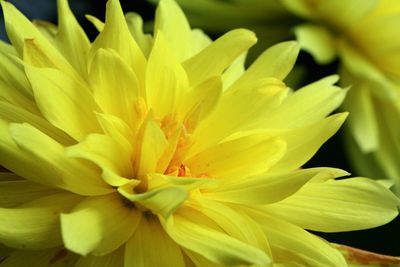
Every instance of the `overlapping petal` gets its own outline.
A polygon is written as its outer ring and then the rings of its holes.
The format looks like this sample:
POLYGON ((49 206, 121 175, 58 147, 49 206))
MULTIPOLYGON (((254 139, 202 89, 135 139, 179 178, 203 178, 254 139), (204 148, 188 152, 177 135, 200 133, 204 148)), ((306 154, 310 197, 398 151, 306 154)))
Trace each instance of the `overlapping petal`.
POLYGON ((51 248, 62 245, 61 233, 59 225, 60 221, 59 217, 59 213, 68 211, 83 198, 72 193, 60 192, 46 195, 20 205, 14 208, 0 208, 0 216, 1 220, 0 229, 0 238, 1 242, 13 248, 34 250, 51 248))
POLYGON ((268 237, 271 244, 271 251, 275 257, 274 259, 276 263, 287 264, 297 266, 333 266, 331 267, 348 266, 342 255, 327 242, 311 234, 299 227, 281 220, 275 217, 270 216, 257 212, 249 211, 252 216, 254 216, 268 237))
POLYGON ((265 211, 273 215, 284 219, 303 228, 313 230, 327 232, 350 231, 358 229, 363 229, 375 227, 385 221, 390 221, 397 216, 398 212, 399 200, 388 190, 381 185, 366 178, 354 178, 335 181, 336 180, 330 180, 320 183, 310 183, 301 188, 298 193, 282 201, 265 207, 265 211), (379 208, 385 206, 385 209, 379 208))
POLYGON ((64 147, 60 144, 35 128, 27 124, 12 124, 10 127, 11 136, 13 140, 18 146, 12 159, 17 162, 21 159, 29 162, 29 166, 35 171, 31 171, 24 170, 25 166, 16 165, 14 172, 19 173, 24 177, 36 182, 50 186, 66 189, 75 193, 85 195, 99 195, 111 192, 114 190, 101 180, 97 172, 85 163, 75 159, 68 158, 64 152, 64 147), (81 179, 82 175, 86 179, 81 179), (35 161, 30 159, 34 157, 35 161))
POLYGON ((263 251, 238 240, 220 231, 193 222, 194 218, 187 218, 183 215, 176 214, 169 218, 164 224, 164 228, 173 240, 182 246, 186 248, 202 255, 206 258, 221 265, 238 265, 242 264, 247 265, 253 264, 266 265, 270 263, 270 259, 263 251))
POLYGON ((142 218, 137 230, 127 242, 125 246, 125 266, 151 267, 154 266, 167 266, 186 267, 182 252, 179 246, 169 237, 155 217, 150 216, 142 218), (153 244, 158 244, 156 249, 153 244))
MULTIPOLYGON (((118 0, 108 0, 105 23, 93 17, 88 17, 100 32, 91 45, 65 0, 59 0, 59 26, 44 24, 34 26, 9 3, 2 2, 11 41, 16 50, 0 43, 0 107, 0 163, 2 167, 0 175, 0 242, 14 248, 40 250, 36 258, 32 253, 21 251, 5 251, 0 266, 22 265, 24 255, 42 265, 91 267, 96 266, 192 266, 345 266, 344 259, 335 248, 304 230, 337 231, 361 229, 386 223, 397 215, 399 202, 383 185, 361 178, 345 180, 333 179, 346 175, 345 171, 327 168, 301 169, 323 143, 337 131, 347 114, 328 115, 342 103, 346 91, 334 85, 338 80, 336 76, 328 77, 293 92, 283 81, 291 71, 299 51, 299 44, 292 42, 281 43, 267 50, 246 70, 245 61, 248 50, 256 41, 255 33, 242 29, 232 30, 213 42, 200 29, 192 30, 182 12, 173 0, 163 0, 157 9, 154 36, 142 32, 143 22, 139 15, 131 13, 124 16, 118 0), (359 208, 355 214, 349 214, 353 207, 359 208)), ((384 153, 379 156, 384 160, 388 155, 384 153)))
POLYGON ((34 93, 36 102, 43 116, 56 127, 64 131, 77 140, 80 140, 90 133, 101 131, 99 124, 97 122, 94 111, 99 111, 98 107, 90 93, 89 88, 68 76, 63 72, 55 69, 45 68, 28 67, 26 71, 34 93))
POLYGON ((76 253, 83 255, 87 255, 91 253, 98 256, 104 255, 112 252, 126 242, 135 231, 141 219, 141 214, 136 208, 125 205, 120 196, 116 194, 111 194, 95 197, 89 197, 82 201, 69 213, 65 213, 61 214, 61 230, 64 244, 66 248, 76 253))

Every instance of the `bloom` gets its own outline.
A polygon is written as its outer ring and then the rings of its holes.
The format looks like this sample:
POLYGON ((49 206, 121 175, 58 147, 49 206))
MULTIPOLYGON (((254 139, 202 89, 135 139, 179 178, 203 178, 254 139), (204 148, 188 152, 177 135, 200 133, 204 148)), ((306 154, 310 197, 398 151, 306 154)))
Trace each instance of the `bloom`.
POLYGON ((156 12, 154 36, 143 34, 141 17, 133 13, 123 16, 118 0, 108 1, 105 23, 91 18, 101 32, 91 44, 70 11, 66 0, 59 0, 59 28, 39 24, 39 30, 9 3, 2 1, 7 31, 13 46, 2 44, 0 66, 2 75, 0 110, 0 164, 12 172, 0 173, 0 241, 11 249, 3 253, 1 266, 20 266, 34 261, 39 266, 58 264, 70 266, 195 266, 296 264, 306 266, 347 266, 341 254, 327 243, 304 230, 343 231, 372 227, 388 222, 397 215, 398 199, 384 186, 364 178, 334 180, 347 172, 331 168, 299 169, 315 152, 343 124, 346 114, 329 115, 343 100, 346 91, 333 85, 337 80, 336 76, 327 77, 293 93, 282 81, 291 69, 299 49, 296 42, 281 43, 269 49, 246 71, 243 66, 243 53, 257 41, 252 32, 241 29, 231 31, 213 42, 199 30, 191 30, 181 10, 172 0, 162 0, 156 12))
POLYGON ((319 62, 324 63, 331 61, 337 54, 341 61, 342 84, 351 84, 352 88, 346 98, 343 108, 350 112, 349 121, 350 134, 347 147, 356 168, 361 174, 376 177, 391 177, 395 184, 394 190, 399 194, 400 172, 398 165, 398 153, 399 149, 397 137, 400 133, 395 126, 400 119, 400 96, 399 92, 400 44, 397 37, 400 33, 399 26, 400 5, 397 1, 381 0, 379 1, 366 1, 361 5, 356 1, 346 1, 346 3, 340 3, 336 1, 318 1, 314 3, 307 1, 286 1, 289 5, 293 12, 307 19, 311 22, 297 27, 295 31, 299 41, 319 62), (341 16, 333 16, 333 14, 344 14, 341 16))

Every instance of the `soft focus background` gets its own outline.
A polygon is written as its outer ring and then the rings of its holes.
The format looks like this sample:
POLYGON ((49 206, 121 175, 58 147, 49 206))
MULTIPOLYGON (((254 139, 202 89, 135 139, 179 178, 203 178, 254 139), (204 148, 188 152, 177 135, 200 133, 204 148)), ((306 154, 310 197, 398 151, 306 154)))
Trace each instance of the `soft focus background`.
MULTIPOLYGON (((382 227, 369 230, 333 234, 317 233, 331 242, 340 243, 380 253, 392 255, 400 256, 400 219, 399 217, 392 222, 382 227)), ((327 142, 307 165, 309 167, 325 166, 342 168, 352 173, 342 146, 342 133, 340 132, 327 142)), ((57 19, 55 0, 9 0, 31 20, 44 20, 56 23, 57 19)), ((69 0, 71 8, 74 12, 83 27, 93 41, 97 33, 96 29, 85 19, 84 15, 89 14, 93 15, 104 21, 105 7, 106 0, 69 0)), ((301 84, 305 84, 325 76, 333 73, 336 68, 335 64, 321 67, 315 63, 311 57, 305 53, 301 53, 296 66, 303 66, 308 70, 301 84)), ((120 0, 124 11, 133 11, 141 14, 145 21, 153 19, 154 7, 143 0, 120 0)), ((7 41, 7 37, 4 28, 4 22, 1 15, 0 22, 0 38, 7 41)), ((211 36, 214 38, 218 36, 211 36)))

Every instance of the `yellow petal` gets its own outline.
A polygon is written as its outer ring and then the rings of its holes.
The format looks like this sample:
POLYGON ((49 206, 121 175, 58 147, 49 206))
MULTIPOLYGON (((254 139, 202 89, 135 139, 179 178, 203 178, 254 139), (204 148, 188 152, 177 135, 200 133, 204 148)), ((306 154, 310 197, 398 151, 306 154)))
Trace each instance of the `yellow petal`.
POLYGON ((336 51, 335 42, 331 33, 323 27, 312 25, 308 25, 306 24, 295 27, 295 32, 296 38, 300 45, 303 50, 308 52, 313 56, 317 63, 321 64, 325 64, 329 63, 334 60, 336 55, 336 51))
POLYGON ((61 230, 64 243, 66 248, 76 253, 83 255, 90 253, 99 256, 107 254, 115 250, 127 241, 135 230, 141 219, 141 213, 136 208, 126 206, 123 199, 117 194, 103 195, 105 196, 89 197, 84 200, 73 209, 71 213, 65 213, 61 214, 61 230))
POLYGON ((125 246, 125 266, 127 267, 131 266, 140 267, 167 266, 185 267, 185 265, 182 253, 179 247, 164 231, 156 217, 152 216, 148 217, 144 217, 141 221, 137 229, 131 238, 127 242, 125 246))
POLYGON ((192 155, 219 142, 223 139, 235 133, 246 130, 260 129, 264 127, 268 128, 271 126, 266 126, 262 123, 282 101, 287 94, 288 89, 281 80, 273 78, 266 78, 250 83, 245 87, 237 88, 237 90, 228 90, 224 91, 214 110, 200 123, 194 132, 193 137, 196 141, 190 148, 189 155, 192 155))
POLYGON ((209 260, 200 254, 186 249, 183 249, 183 250, 190 260, 189 264, 188 262, 187 265, 189 267, 203 266, 212 267, 219 267, 222 265, 213 262, 209 260))
POLYGON ((13 86, 8 84, 1 80, 0 81, 0 100, 1 102, 5 102, 19 107, 23 107, 23 109, 30 112, 38 115, 40 112, 37 107, 36 104, 31 97, 27 97, 25 96, 14 87, 13 86))
POLYGON ((76 254, 72 253, 61 247, 54 248, 43 250, 36 250, 32 251, 28 250, 19 250, 15 251, 8 256, 5 260, 1 262, 1 267, 10 267, 23 266, 40 267, 49 266, 56 267, 69 267, 77 261, 78 257, 76 254))
POLYGON ((230 236, 262 250, 269 257, 271 257, 271 252, 267 238, 258 224, 250 217, 236 208, 233 208, 217 201, 210 200, 206 198, 196 199, 196 202, 189 204, 192 208, 196 209, 212 220, 224 231, 230 236))
POLYGON ((336 1, 322 1, 315 5, 308 1, 296 1, 284 0, 282 1, 289 10, 294 13, 304 18, 324 19, 327 20, 334 25, 338 27, 342 27, 349 28, 355 23, 357 23, 377 5, 378 1, 376 0, 372 0, 367 2, 362 0, 348 0, 344 6, 336 1), (337 16, 338 13, 341 16, 337 16))
POLYGON ((374 159, 376 159, 380 166, 385 172, 385 176, 390 177, 395 183, 394 191, 398 193, 400 189, 400 179, 397 178, 400 177, 400 165, 396 163, 399 157, 400 149, 400 143, 398 137, 400 132, 400 128, 396 121, 400 116, 400 109, 391 102, 383 101, 382 102, 376 99, 379 108, 376 109, 377 115, 380 119, 378 121, 379 132, 380 138, 380 145, 378 150, 373 155, 374 159))
POLYGON ((176 2, 172 0, 163 0, 158 3, 155 18, 154 33, 156 33, 156 39, 159 31, 163 33, 168 44, 168 46, 171 50, 175 58, 180 62, 184 61, 189 55, 191 43, 191 29, 189 24, 184 14, 176 2))
POLYGON ((54 44, 55 39, 58 29, 57 25, 56 25, 51 22, 46 21, 42 20, 34 20, 32 22, 37 29, 41 32, 43 36, 47 38, 47 39, 50 43, 54 44))
POLYGON ((144 175, 148 173, 152 173, 156 171, 157 164, 164 152, 168 145, 168 143, 165 137, 163 132, 155 121, 149 117, 142 125, 140 146, 137 151, 135 166, 136 171, 138 176, 144 175))
POLYGON ((77 21, 70 9, 67 0, 57 0, 58 12, 58 30, 56 38, 57 47, 64 56, 74 67, 83 77, 87 77, 87 58, 90 47, 90 42, 85 33, 77 21))
POLYGON ((61 57, 54 56, 50 53, 48 53, 48 47, 42 43, 41 43, 35 39, 24 39, 23 61, 31 66, 34 66, 40 68, 51 68, 56 69, 61 71, 73 79, 82 83, 86 83, 83 79, 69 63, 64 57, 60 56, 61 57))
POLYGON ((1 80, 0 81, 0 89, 1 87, 0 96, 0 101, 3 103, 12 104, 10 105, 21 107, 20 109, 27 111, 36 115, 39 115, 40 113, 39 109, 37 108, 36 103, 29 98, 26 97, 15 89, 15 87, 10 86, 12 85, 7 84, 1 80))
POLYGON ((223 80, 224 90, 230 88, 231 85, 245 73, 245 63, 247 56, 247 51, 245 51, 245 52, 235 59, 235 60, 224 72, 222 76, 223 80))
POLYGON ((174 160, 176 165, 182 164, 180 162, 178 163, 179 160, 174 159, 175 153, 177 152, 177 148, 182 136, 184 132, 184 128, 183 125, 178 126, 176 125, 175 129, 169 131, 171 132, 170 136, 168 136, 168 145, 166 146, 164 151, 161 157, 157 163, 156 169, 156 173, 168 173, 169 175, 169 166, 174 164, 174 160))
POLYGON ((0 207, 5 208, 15 207, 16 206, 37 198, 43 197, 55 193, 60 192, 60 190, 55 189, 44 186, 30 181, 24 180, 16 180, 12 181, 0 181, 0 207))
POLYGON ((203 50, 194 56, 186 60, 183 64, 190 80, 190 84, 194 86, 208 79, 213 76, 221 75, 224 70, 239 56, 250 47, 255 44, 256 40, 254 33, 243 29, 236 29, 238 30, 233 30, 225 34, 212 43, 203 50))
POLYGON ((10 132, 13 139, 20 148, 20 152, 15 155, 14 160, 19 164, 13 172, 18 173, 22 172, 21 176, 30 180, 53 187, 62 188, 75 193, 85 195, 99 195, 114 191, 104 182, 103 182, 96 171, 92 169, 90 165, 86 165, 82 162, 78 160, 69 158, 64 154, 64 147, 43 133, 28 124, 12 124, 10 127, 10 132), (22 165, 25 156, 31 158, 30 168, 22 165))
MULTIPOLYGON (((35 161, 27 154, 23 153, 11 137, 9 127, 9 123, 1 119, 0 120, 0 148, 2 152, 0 155, 0 165, 10 171, 11 171, 19 176, 29 179, 33 177, 33 180, 37 179, 42 180, 43 178, 39 175, 33 176, 31 170, 32 169, 37 169, 35 161)), ((9 175, 5 175, 2 171, 0 176, 7 181, 11 180, 15 180, 15 176, 10 177, 9 175)), ((61 180, 54 178, 52 180, 48 181, 50 184, 59 183, 61 180)), ((1 170, 4 171, 4 169, 1 170)))
POLYGON ((217 105, 222 93, 222 84, 221 77, 217 76, 218 77, 213 77, 200 84, 191 90, 185 97, 186 100, 184 100, 180 109, 184 122, 185 127, 188 132, 192 132, 201 121, 208 115, 212 112, 217 105))
POLYGON ((341 180, 331 180, 321 183, 308 183, 298 192, 294 195, 278 203, 265 207, 265 211, 273 215, 306 229, 327 232, 350 231, 375 227, 386 223, 390 221, 398 215, 398 208, 400 200, 396 198, 394 194, 380 184, 365 178, 350 178, 341 180))
POLYGON ((288 97, 286 99, 279 108, 268 116, 265 117, 264 124, 274 128, 290 128, 313 123, 324 118, 336 109, 343 101, 347 91, 333 85, 338 79, 338 76, 335 75, 329 76, 311 84, 301 88, 288 97))
POLYGON ((17 57, 13 55, 8 53, 4 53, 4 51, 0 51, 0 76, 2 81, 9 85, 29 99, 33 99, 33 93, 30 85, 25 73, 22 61, 17 57))
POLYGON ((131 151, 124 147, 117 141, 105 135, 96 134, 92 134, 87 136, 84 140, 76 145, 67 148, 66 153, 69 156, 88 160, 94 163, 102 169, 102 179, 112 186, 119 186, 128 182, 134 177, 131 159, 131 151))
POLYGON ((35 114, 31 113, 20 107, 10 104, 6 102, 0 101, 0 115, 2 119, 7 121, 11 123, 11 122, 16 123, 28 123, 38 129, 58 142, 64 145, 70 145, 76 142, 71 137, 61 130, 57 128, 52 125, 42 117, 35 114))
POLYGON ((350 115, 348 119, 348 125, 358 145, 365 154, 376 150, 379 146, 379 141, 377 119, 377 113, 375 105, 373 101, 374 96, 370 88, 371 84, 366 80, 354 78, 353 85, 346 98, 343 105, 343 110, 349 111, 350 115))
POLYGON ((92 23, 95 28, 100 32, 104 29, 104 22, 101 21, 101 20, 94 16, 86 14, 85 17, 90 23, 92 23))
POLYGON ((263 78, 269 77, 273 77, 278 79, 283 80, 291 70, 296 60, 297 56, 299 52, 299 43, 292 41, 287 42, 283 42, 273 46, 268 49, 259 56, 246 71, 232 86, 236 88, 244 87, 248 84, 263 78))
POLYGON ((182 188, 189 192, 194 189, 200 188, 204 189, 205 188, 216 187, 219 183, 218 179, 206 178, 179 177, 166 175, 155 173, 153 174, 148 174, 147 176, 149 180, 149 188, 152 189, 159 189, 157 188, 172 186, 182 188))
POLYGON ((231 266, 238 265, 247 265, 256 264, 264 266, 268 264, 270 260, 266 254, 260 250, 256 248, 231 237, 224 233, 192 222, 195 218, 188 219, 180 215, 174 215, 165 222, 163 226, 173 240, 187 249, 193 251, 218 264, 231 266))
POLYGON ((80 257, 76 264, 73 266, 76 267, 120 267, 124 266, 124 257, 125 259, 124 250, 124 245, 121 246, 121 247, 115 250, 114 251, 103 256, 96 256, 90 255, 82 257, 80 257))
POLYGON ((137 202, 139 203, 151 211, 153 214, 160 215, 165 218, 169 217, 175 210, 181 206, 184 201, 188 198, 188 194, 186 190, 176 187, 167 187, 146 192, 137 194, 131 190, 131 186, 123 186, 118 189, 119 193, 129 200, 133 202, 137 202))
MULTIPOLYGON (((341 60, 346 72, 345 75, 352 75, 349 77, 360 77, 368 82, 370 86, 369 87, 374 94, 383 99, 394 100, 398 98, 398 94, 397 90, 392 90, 397 87, 397 85, 381 72, 381 70, 375 65, 359 51, 355 49, 350 45, 345 42, 339 42, 339 49, 341 60)), ((350 81, 346 81, 349 85, 354 83, 351 78, 350 81)))
POLYGON ((192 34, 192 39, 190 49, 191 49, 190 56, 191 57, 192 57, 204 49, 212 43, 212 42, 211 38, 200 29, 192 29, 191 36, 192 34))
POLYGON ((60 71, 53 69, 30 67, 26 69, 29 80, 31 82, 37 104, 44 117, 55 126, 61 129, 77 140, 81 140, 85 136, 90 133, 100 132, 101 130, 94 113, 98 108, 90 94, 89 89, 84 86, 80 83, 72 79, 60 71))
POLYGON ((318 266, 335 267, 346 267, 347 265, 342 255, 327 242, 322 239, 311 234, 301 228, 270 216, 268 216, 262 213, 257 213, 250 212, 252 217, 258 222, 264 231, 269 241, 274 259, 274 262, 281 263, 285 266, 292 263, 293 258, 299 266, 320 267, 318 266))
POLYGON ((105 134, 109 136, 113 139, 118 141, 123 147, 129 151, 134 148, 136 143, 135 136, 136 132, 134 132, 132 128, 122 120, 119 118, 109 114, 97 113, 96 112, 96 116, 105 134))
POLYGON ((247 177, 265 172, 281 159, 286 150, 286 144, 280 138, 276 138, 263 134, 254 134, 220 143, 184 161, 184 164, 189 167, 191 173, 197 176, 203 174, 213 177, 247 177))
POLYGON ((271 171, 281 171, 294 170, 301 167, 305 163, 307 162, 328 139, 334 135, 343 123, 349 113, 339 113, 307 126, 295 129, 282 130, 282 131, 277 130, 276 134, 286 142, 287 147, 287 151, 281 160, 274 166, 273 166, 271 171))
POLYGON ((183 68, 173 55, 169 48, 166 40, 161 32, 158 32, 152 49, 149 58, 146 73, 146 96, 148 105, 154 112, 156 116, 162 119, 165 116, 169 114, 174 113, 178 105, 181 101, 182 95, 189 88, 188 79, 183 68))
POLYGON ((125 18, 130 32, 137 43, 140 47, 145 57, 147 58, 150 53, 153 43, 153 37, 149 34, 147 34, 143 33, 143 21, 142 17, 138 14, 134 12, 129 12, 125 14, 125 18))
POLYGON ((124 17, 122 9, 118 0, 111 0, 107 2, 106 11, 106 20, 104 28, 98 36, 92 45, 90 52, 91 57, 93 57, 99 48, 110 48, 116 51, 126 62, 133 70, 136 74, 140 85, 144 87, 144 74, 145 72, 146 60, 142 52, 130 33, 124 17))
POLYGON ((289 173, 275 174, 264 174, 244 179, 236 179, 231 182, 224 183, 214 189, 207 190, 203 190, 206 197, 207 197, 221 201, 244 204, 266 204, 276 202, 292 195, 302 187, 306 183, 318 175, 320 176, 326 173, 331 178, 332 178, 331 174, 333 170, 327 168, 326 170, 319 168, 313 168, 311 169, 300 170, 289 173))
POLYGON ((14 56, 18 56, 18 54, 16 50, 13 46, 13 45, 7 42, 1 40, 0 43, 0 51, 2 51, 4 53, 14 56))
MULTIPOLYGON (((66 60, 57 50, 24 15, 19 12, 11 3, 2 1, 1 3, 3 10, 4 14, 7 33, 10 40, 17 52, 21 56, 26 53, 23 53, 25 40, 29 40, 34 41, 42 49, 40 50, 46 52, 42 54, 36 56, 40 56, 52 61, 60 63, 60 69, 63 69, 65 72, 70 71, 73 73, 74 71, 70 64, 66 60)), ((45 62, 35 61, 41 64, 46 64, 46 60, 45 62)))
POLYGON ((117 53, 110 49, 104 49, 100 48, 96 52, 93 59, 89 73, 89 79, 92 89, 94 98, 97 103, 104 112, 118 117, 125 121, 128 125, 132 125, 137 119, 134 105, 138 97, 139 91, 139 86, 137 78, 135 74, 132 70, 117 53), (113 70, 118 72, 118 82, 116 82, 115 72, 109 70, 113 70))
POLYGON ((26 249, 44 249, 54 247, 62 244, 59 222, 59 213, 68 211, 82 199, 82 198, 74 194, 68 193, 58 193, 52 195, 40 198, 26 203, 14 208, 0 208, 0 238, 1 242, 13 248, 26 249))

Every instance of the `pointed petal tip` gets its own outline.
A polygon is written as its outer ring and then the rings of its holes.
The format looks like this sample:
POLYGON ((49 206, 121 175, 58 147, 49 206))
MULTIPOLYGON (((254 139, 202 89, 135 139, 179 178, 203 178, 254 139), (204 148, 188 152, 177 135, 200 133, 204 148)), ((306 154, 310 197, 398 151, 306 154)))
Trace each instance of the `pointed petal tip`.
POLYGON ((2 11, 4 18, 4 22, 6 22, 12 19, 13 15, 14 17, 16 13, 20 13, 16 7, 11 3, 7 1, 2 1, 0 0, 0 4, 1 4, 2 11))
POLYGON ((1 6, 3 9, 3 13, 6 12, 6 8, 7 9, 12 6, 13 6, 12 4, 7 1, 0 1, 1 6))
POLYGON ((59 11, 64 11, 64 12, 70 9, 69 5, 68 0, 57 0, 57 5, 59 13, 59 14, 63 13, 59 11))
POLYGON ((106 8, 107 10, 110 9, 117 8, 122 10, 122 8, 119 0, 108 0, 106 4, 106 8))
POLYGON ((253 44, 257 43, 258 39, 256 35, 253 31, 244 28, 240 28, 235 30, 236 31, 241 34, 242 34, 244 39, 247 38, 249 42, 253 44))
POLYGON ((294 40, 289 40, 291 41, 287 41, 281 42, 277 44, 272 46, 272 47, 276 46, 277 47, 281 47, 286 46, 287 48, 287 50, 291 50, 296 54, 298 54, 300 52, 301 48, 300 43, 298 41, 294 40))
POLYGON ((343 113, 338 113, 338 120, 342 121, 342 123, 346 120, 350 113, 348 112, 341 112, 343 113))

